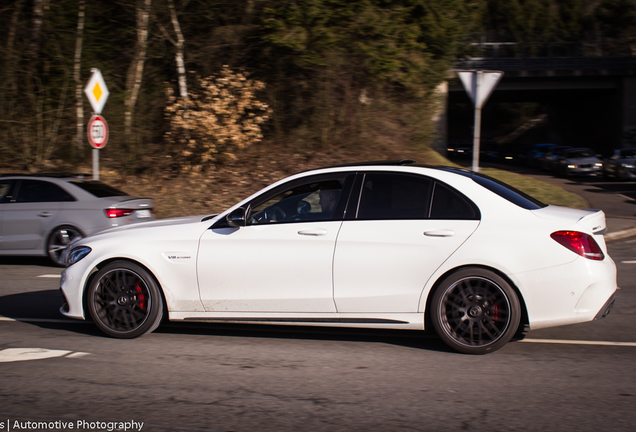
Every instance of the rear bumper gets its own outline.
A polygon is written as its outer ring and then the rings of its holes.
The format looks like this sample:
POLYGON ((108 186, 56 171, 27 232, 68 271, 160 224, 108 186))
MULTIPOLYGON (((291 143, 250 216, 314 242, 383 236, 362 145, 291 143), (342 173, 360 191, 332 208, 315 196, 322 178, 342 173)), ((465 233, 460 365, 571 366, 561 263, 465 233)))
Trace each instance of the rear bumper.
POLYGON ((596 320, 604 318, 609 314, 615 303, 616 297, 615 299, 616 295, 615 292, 607 301, 605 304, 599 311, 595 317, 594 320, 596 320))

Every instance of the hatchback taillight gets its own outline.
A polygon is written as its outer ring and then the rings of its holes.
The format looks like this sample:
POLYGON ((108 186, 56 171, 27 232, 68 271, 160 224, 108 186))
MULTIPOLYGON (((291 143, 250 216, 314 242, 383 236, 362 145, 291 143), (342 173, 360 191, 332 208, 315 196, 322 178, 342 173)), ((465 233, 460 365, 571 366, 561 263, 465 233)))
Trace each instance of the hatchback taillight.
POLYGON ((105 212, 107 217, 110 218, 116 218, 128 216, 134 213, 134 210, 130 209, 106 209, 105 212))
POLYGON ((592 236, 585 233, 574 231, 558 231, 551 234, 551 238, 553 239, 568 249, 578 254, 579 255, 592 260, 604 260, 604 255, 601 249, 592 236))

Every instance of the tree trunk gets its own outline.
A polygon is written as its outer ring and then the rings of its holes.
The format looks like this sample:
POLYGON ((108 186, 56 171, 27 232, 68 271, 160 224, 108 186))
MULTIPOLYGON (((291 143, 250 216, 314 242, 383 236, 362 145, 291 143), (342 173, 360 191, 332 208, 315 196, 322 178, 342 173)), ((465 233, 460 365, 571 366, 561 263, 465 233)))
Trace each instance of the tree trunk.
POLYGON ((125 128, 126 142, 128 146, 132 145, 131 141, 133 118, 134 111, 139 95, 147 51, 150 13, 152 0, 139 0, 136 8, 137 24, 137 43, 135 56, 133 61, 128 70, 126 84, 127 95, 125 101, 125 128))
POLYGON ((170 11, 171 19, 173 27, 177 36, 176 47, 176 53, 175 58, 177 66, 180 96, 184 99, 184 103, 187 103, 188 93, 187 86, 186 73, 184 59, 184 50, 185 42, 176 13, 173 0, 168 0, 168 4, 170 11))
POLYGON ((82 53, 83 35, 85 16, 85 0, 79 0, 79 6, 77 32, 74 65, 75 99, 76 97, 76 124, 75 149, 75 154, 81 157, 82 153, 82 145, 84 133, 84 122, 83 101, 81 75, 81 63, 82 53))

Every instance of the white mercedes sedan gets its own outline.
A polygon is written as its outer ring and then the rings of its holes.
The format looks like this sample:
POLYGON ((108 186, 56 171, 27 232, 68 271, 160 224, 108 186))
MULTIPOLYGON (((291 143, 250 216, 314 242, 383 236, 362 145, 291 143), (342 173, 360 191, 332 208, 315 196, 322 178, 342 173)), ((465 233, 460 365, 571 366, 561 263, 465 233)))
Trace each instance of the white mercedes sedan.
POLYGON ((495 352, 523 330, 585 322, 606 316, 614 303, 617 267, 608 255, 603 235, 606 229, 604 212, 547 206, 494 179, 462 169, 413 165, 411 161, 390 161, 318 169, 297 174, 273 184, 218 215, 168 219, 117 228, 77 241, 67 252, 67 267, 62 274, 61 287, 66 300, 60 311, 69 318, 90 319, 109 336, 129 339, 156 330, 163 318, 175 321, 220 322, 432 330, 455 351, 472 354, 495 352))

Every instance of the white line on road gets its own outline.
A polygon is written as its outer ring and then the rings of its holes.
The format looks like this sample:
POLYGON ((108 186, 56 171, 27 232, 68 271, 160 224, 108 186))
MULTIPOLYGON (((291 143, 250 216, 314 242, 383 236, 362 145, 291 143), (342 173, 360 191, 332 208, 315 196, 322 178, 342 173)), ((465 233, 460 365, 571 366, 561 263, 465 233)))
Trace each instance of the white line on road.
POLYGON ((4 321, 5 322, 30 322, 53 323, 88 323, 88 321, 77 320, 67 319, 54 319, 32 318, 12 318, 0 316, 0 322, 4 321))
POLYGON ((0 362, 10 362, 23 361, 36 360, 59 357, 71 358, 84 356, 88 354, 84 352, 76 352, 65 350, 53 350, 41 348, 8 348, 0 351, 0 362))
POLYGON ((608 346, 619 346, 636 347, 636 342, 623 342, 601 341, 594 341, 572 340, 562 340, 540 339, 523 339, 518 342, 533 343, 560 344, 573 345, 585 345, 608 346))
POLYGON ((629 260, 627 261, 621 261, 622 264, 636 264, 636 260, 629 260))
POLYGON ((39 278, 59 278, 62 276, 59 274, 46 274, 37 276, 39 278))

